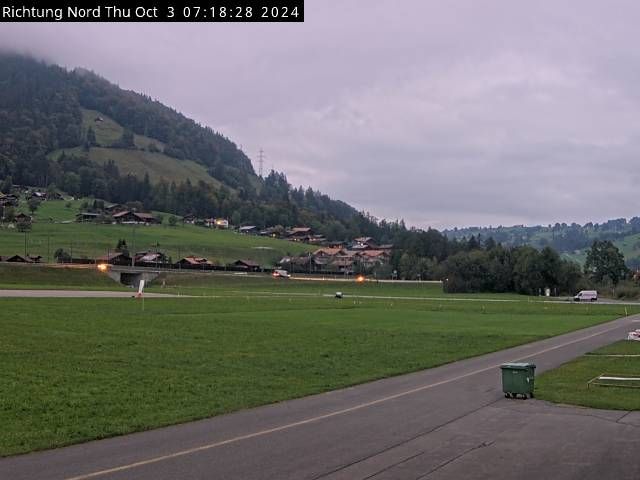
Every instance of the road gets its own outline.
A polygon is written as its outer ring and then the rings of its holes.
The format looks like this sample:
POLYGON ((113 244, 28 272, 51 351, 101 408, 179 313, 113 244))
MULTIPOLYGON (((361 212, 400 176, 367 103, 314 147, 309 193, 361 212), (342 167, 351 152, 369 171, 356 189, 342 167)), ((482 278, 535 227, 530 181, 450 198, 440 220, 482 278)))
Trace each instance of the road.
POLYGON ((625 337, 626 332, 639 326, 640 316, 629 317, 557 337, 407 375, 382 380, 350 388, 181 425, 54 450, 0 460, 0 478, 16 480, 33 479, 83 480, 90 479, 188 480, 205 479, 326 479, 335 480, 378 479, 557 479, 597 479, 608 478, 636 480, 640 477, 640 412, 612 412, 551 405, 542 401, 504 399, 500 386, 500 364, 509 361, 534 361, 540 373, 587 352, 625 337))
MULTIPOLYGON (((20 289, 12 290, 4 290, 0 289, 0 298, 127 298, 134 297, 137 292, 133 290, 129 291, 107 291, 75 290, 36 290, 24 290, 20 289)), ((150 293, 144 293, 145 298, 165 298, 178 297, 178 295, 150 293)))

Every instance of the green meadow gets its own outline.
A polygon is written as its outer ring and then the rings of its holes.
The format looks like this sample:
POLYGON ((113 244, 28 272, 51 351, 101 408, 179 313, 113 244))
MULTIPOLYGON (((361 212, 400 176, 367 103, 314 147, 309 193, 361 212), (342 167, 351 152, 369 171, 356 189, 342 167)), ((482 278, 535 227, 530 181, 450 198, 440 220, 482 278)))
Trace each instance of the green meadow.
POLYGON ((545 304, 525 301, 505 302, 328 298, 290 295, 246 294, 233 293, 238 285, 233 285, 213 298, 127 299, 0 299, 0 361, 4 369, 0 386, 0 454, 5 456, 133 432, 216 415, 321 392, 430 367, 540 339, 603 322, 625 314, 621 306, 602 305, 545 304))
MULTIPOLYGON (((240 259, 254 260, 264 266, 273 266, 283 255, 296 255, 316 248, 308 245, 263 237, 241 235, 235 232, 180 224, 171 228, 167 223, 168 215, 164 215, 164 225, 106 225, 90 223, 79 224, 73 222, 81 201, 74 201, 69 208, 66 201, 44 201, 36 213, 32 230, 25 234, 13 229, 0 227, 0 255, 25 254, 40 255, 54 263, 53 255, 59 247, 78 258, 93 258, 104 255, 115 248, 119 239, 125 239, 130 251, 159 250, 165 253, 175 261, 184 256, 190 255, 203 256, 220 265, 240 259)), ((23 205, 22 210, 27 211, 23 205)))

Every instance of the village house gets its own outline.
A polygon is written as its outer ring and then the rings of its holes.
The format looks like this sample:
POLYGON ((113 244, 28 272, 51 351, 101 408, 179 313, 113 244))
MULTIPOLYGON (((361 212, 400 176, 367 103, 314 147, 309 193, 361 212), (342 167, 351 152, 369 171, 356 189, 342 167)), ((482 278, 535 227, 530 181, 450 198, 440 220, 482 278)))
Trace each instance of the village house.
POLYGON ((104 211, 112 215, 119 212, 127 210, 125 206, 120 204, 114 203, 116 204, 105 204, 104 207, 104 211))
POLYGON ((259 232, 258 227, 254 226, 242 226, 238 228, 238 232, 242 234, 246 234, 257 235, 259 232))
POLYGON ((152 215, 153 214, 136 212, 128 210, 126 210, 113 214, 113 218, 116 223, 129 224, 160 224, 159 220, 152 215))
POLYGON ((191 224, 193 225, 197 223, 198 219, 196 215, 192 214, 186 214, 182 219, 183 224, 191 224))
POLYGON ((309 239, 309 237, 313 235, 313 230, 309 227, 295 227, 287 231, 286 235, 288 240, 292 241, 305 242, 309 239))
POLYGON ((135 265, 142 266, 154 266, 161 265, 167 263, 168 257, 164 253, 156 251, 149 251, 145 252, 139 252, 135 254, 134 261, 135 265))
POLYGON ((259 264, 253 261, 249 260, 243 260, 241 259, 229 264, 229 267, 236 269, 253 272, 258 272, 261 268, 259 264))
POLYGON ((79 223, 86 223, 95 222, 102 214, 94 212, 81 212, 77 214, 76 213, 76 217, 75 221, 79 223))
POLYGON ((96 258, 96 263, 107 263, 105 264, 124 266, 131 265, 131 257, 127 253, 123 252, 113 252, 106 255, 96 258))
POLYGON ((4 194, 0 193, 0 208, 5 207, 14 207, 18 206, 19 202, 19 200, 17 196, 12 194, 4 194))
POLYGON ((377 249, 378 245, 372 237, 359 237, 355 238, 351 246, 351 250, 370 250, 377 249))
POLYGON ((38 255, 36 256, 13 255, 11 256, 0 256, 0 262, 19 263, 41 263, 43 257, 38 255))
POLYGON ((181 259, 175 263, 175 266, 182 269, 207 269, 213 266, 213 263, 207 259, 202 257, 188 256, 181 259))

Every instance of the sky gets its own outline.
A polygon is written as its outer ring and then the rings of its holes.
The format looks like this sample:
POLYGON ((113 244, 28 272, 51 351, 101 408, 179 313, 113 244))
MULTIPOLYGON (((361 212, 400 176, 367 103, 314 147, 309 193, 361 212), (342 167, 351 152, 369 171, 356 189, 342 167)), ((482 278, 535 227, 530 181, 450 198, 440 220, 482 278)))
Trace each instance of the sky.
POLYGON ((27 52, 64 66, 89 68, 122 87, 145 93, 231 138, 257 164, 259 149, 265 151, 265 169, 284 171, 292 185, 311 186, 382 219, 404 219, 407 224, 421 228, 585 222, 640 215, 635 202, 640 178, 640 54, 639 3, 625 0, 612 3, 592 0, 517 2, 510 0, 402 0, 306 0, 304 24, 1 24, 0 48, 27 52))

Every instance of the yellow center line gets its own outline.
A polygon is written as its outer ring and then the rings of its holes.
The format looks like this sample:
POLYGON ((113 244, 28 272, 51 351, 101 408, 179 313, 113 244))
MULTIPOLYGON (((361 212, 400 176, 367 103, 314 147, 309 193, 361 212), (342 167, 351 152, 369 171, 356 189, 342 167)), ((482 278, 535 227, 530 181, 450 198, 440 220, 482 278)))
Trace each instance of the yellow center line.
MULTIPOLYGON (((64 480, 85 480, 123 471, 180 457, 208 450, 238 442, 279 432, 349 413, 380 404, 466 378, 498 367, 507 362, 501 362, 448 379, 425 385, 343 409, 272 428, 263 430, 200 446, 124 465, 77 476, 64 478, 64 480)), ((625 325, 618 325, 571 341, 541 350, 523 357, 519 357, 514 360, 521 360, 562 348, 620 328, 625 325)))

